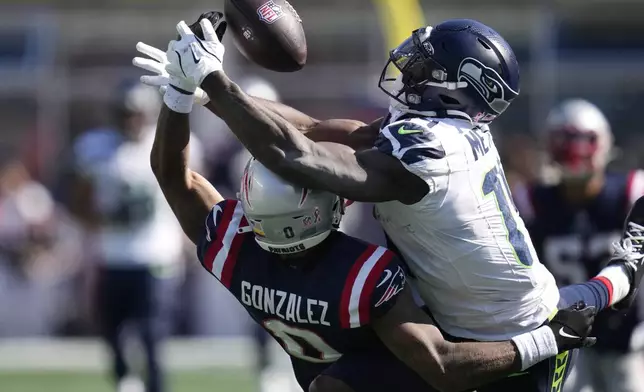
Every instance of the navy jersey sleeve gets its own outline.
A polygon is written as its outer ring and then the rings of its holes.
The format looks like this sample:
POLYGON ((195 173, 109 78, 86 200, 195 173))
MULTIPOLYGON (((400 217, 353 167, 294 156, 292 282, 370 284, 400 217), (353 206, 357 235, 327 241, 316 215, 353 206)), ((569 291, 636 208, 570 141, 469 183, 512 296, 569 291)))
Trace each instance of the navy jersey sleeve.
POLYGON ((202 265, 219 280, 227 286, 230 280, 232 271, 236 261, 236 257, 244 235, 239 232, 240 227, 246 226, 246 220, 243 215, 242 207, 240 202, 236 200, 224 200, 214 206, 206 219, 203 233, 201 238, 197 247, 197 255, 202 265))
POLYGON ((405 120, 392 123, 381 130, 375 144, 376 148, 381 152, 396 158, 406 165, 411 167, 427 160, 435 160, 444 158, 446 154, 440 142, 435 136, 432 130, 432 128, 439 123, 435 121, 424 121, 405 120))
POLYGON ((390 251, 383 247, 370 245, 352 267, 346 282, 340 307, 340 320, 343 328, 356 328, 367 325, 373 320, 384 315, 392 308, 406 283, 406 275, 398 258, 390 251))

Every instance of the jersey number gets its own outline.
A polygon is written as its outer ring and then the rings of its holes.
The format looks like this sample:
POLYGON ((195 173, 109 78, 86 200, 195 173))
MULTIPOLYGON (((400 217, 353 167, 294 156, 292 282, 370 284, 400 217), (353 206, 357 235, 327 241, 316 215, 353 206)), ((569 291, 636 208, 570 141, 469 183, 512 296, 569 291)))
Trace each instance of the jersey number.
POLYGON ((552 272, 559 284, 575 284, 584 282, 590 277, 590 273, 589 269, 599 268, 601 261, 607 259, 610 255, 611 249, 610 244, 620 238, 620 233, 601 233, 586 239, 579 235, 570 235, 547 238, 544 242, 543 251, 543 261, 552 272))
POLYGON ((501 212, 506 231, 506 235, 518 262, 525 266, 531 266, 533 262, 532 256, 530 248, 526 242, 524 234, 518 227, 514 216, 511 210, 517 211, 511 199, 511 194, 503 171, 499 165, 498 165, 486 173, 483 183, 482 188, 484 196, 494 195, 499 212, 501 212))
POLYGON ((289 355, 309 362, 320 363, 329 363, 334 362, 340 358, 342 354, 338 352, 331 347, 318 335, 310 330, 302 329, 290 326, 277 319, 271 319, 263 322, 264 327, 277 339, 280 341, 283 347, 289 355))

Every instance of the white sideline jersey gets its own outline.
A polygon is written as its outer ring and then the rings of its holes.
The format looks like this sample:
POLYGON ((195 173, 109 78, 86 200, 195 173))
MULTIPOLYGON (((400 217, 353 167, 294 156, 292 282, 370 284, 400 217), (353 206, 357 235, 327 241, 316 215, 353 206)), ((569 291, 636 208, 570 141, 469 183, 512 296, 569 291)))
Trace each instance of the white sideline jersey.
POLYGON ((408 117, 383 126, 375 148, 399 159, 407 169, 421 178, 429 185, 429 193, 418 203, 409 206, 396 201, 376 204, 376 216, 390 239, 404 258, 412 274, 411 280, 440 327, 449 334, 458 337, 485 341, 503 340, 538 327, 556 310, 559 294, 553 275, 539 262, 524 224, 513 204, 497 150, 487 126, 477 127, 464 118, 436 118, 408 117))
MULTIPOLYGON (((77 170, 81 171, 92 183, 94 191, 94 204, 101 218, 101 224, 96 237, 98 254, 101 263, 107 266, 121 268, 129 268, 144 265, 167 265, 181 261, 184 242, 184 235, 165 198, 150 167, 150 155, 154 138, 154 127, 146 129, 139 140, 127 140, 117 131, 110 129, 91 130, 80 136, 74 145, 77 170)), ((190 137, 191 159, 198 160, 200 155, 198 141, 190 137)))

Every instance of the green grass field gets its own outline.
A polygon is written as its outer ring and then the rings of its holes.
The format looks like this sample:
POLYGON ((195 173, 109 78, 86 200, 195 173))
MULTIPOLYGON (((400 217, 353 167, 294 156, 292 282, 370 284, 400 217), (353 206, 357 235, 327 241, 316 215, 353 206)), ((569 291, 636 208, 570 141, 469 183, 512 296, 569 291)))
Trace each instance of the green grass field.
MULTIPOLYGON (((0 372, 0 391, 5 392, 114 392, 115 389, 107 375, 95 373, 49 372, 0 372)), ((255 378, 247 371, 236 369, 228 370, 220 369, 209 371, 171 373, 168 377, 169 386, 168 392, 199 392, 203 391, 214 392, 255 392, 255 378)))

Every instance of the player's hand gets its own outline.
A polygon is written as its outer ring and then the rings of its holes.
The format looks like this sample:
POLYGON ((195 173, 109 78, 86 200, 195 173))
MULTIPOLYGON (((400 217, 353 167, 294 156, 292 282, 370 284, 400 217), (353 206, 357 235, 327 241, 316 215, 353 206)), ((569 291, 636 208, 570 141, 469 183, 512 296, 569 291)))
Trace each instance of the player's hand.
POLYGON ((591 332, 596 313, 596 308, 586 306, 582 301, 568 308, 560 310, 548 324, 554 333, 558 348, 560 353, 572 349, 584 347, 589 347, 595 344, 597 339, 589 336, 591 332))
POLYGON ((212 24, 209 19, 202 19, 199 23, 202 29, 204 38, 203 40, 196 36, 184 21, 179 22, 177 26, 177 30, 181 38, 179 41, 171 41, 169 45, 166 53, 169 63, 165 68, 171 77, 183 78, 186 82, 191 84, 190 89, 184 89, 189 92, 194 92, 207 76, 212 73, 223 69, 223 57, 226 49, 220 41, 212 24))
MULTIPOLYGON (((140 81, 147 85, 158 88, 162 95, 165 93, 170 83, 181 89, 187 91, 193 84, 186 85, 182 78, 177 78, 171 77, 165 69, 169 62, 165 53, 161 50, 139 41, 136 46, 137 51, 150 58, 136 57, 133 60, 133 65, 153 73, 152 75, 144 75, 140 77, 140 81)), ((194 99, 196 104, 201 105, 206 105, 209 101, 209 97, 201 88, 197 88, 194 92, 194 99)))

